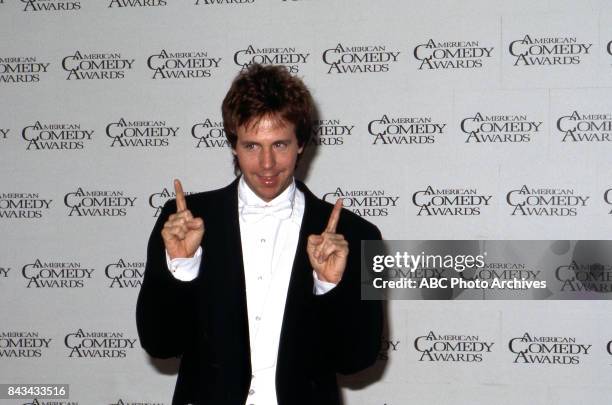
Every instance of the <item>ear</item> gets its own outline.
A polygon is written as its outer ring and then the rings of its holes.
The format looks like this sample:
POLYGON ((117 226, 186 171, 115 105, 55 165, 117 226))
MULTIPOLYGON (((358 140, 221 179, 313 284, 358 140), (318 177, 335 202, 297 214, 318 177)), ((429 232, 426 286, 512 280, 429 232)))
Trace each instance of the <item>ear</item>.
POLYGON ((238 155, 237 154, 236 150, 235 148, 231 148, 231 151, 234 156, 238 155))
POLYGON ((300 146, 302 147, 299 147, 298 152, 297 150, 298 155, 302 153, 304 149, 304 145, 300 146))

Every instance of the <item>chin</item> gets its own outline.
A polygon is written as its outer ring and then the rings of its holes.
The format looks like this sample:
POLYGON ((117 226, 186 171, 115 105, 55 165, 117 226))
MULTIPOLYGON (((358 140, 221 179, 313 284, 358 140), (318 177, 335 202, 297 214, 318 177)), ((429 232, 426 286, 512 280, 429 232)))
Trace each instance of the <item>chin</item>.
POLYGON ((280 192, 278 189, 272 190, 266 189, 268 190, 257 190, 257 192, 258 196, 267 202, 271 201, 272 200, 280 194, 280 192))

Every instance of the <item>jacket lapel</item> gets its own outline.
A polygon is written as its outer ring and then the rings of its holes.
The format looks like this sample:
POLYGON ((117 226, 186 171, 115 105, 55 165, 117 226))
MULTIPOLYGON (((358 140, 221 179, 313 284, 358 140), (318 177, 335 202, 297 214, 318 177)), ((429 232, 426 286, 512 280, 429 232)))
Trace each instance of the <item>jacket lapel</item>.
POLYGON ((245 382, 243 386, 246 393, 250 384, 251 366, 250 343, 245 278, 240 229, 238 213, 238 183, 240 178, 239 177, 229 185, 223 195, 222 205, 220 208, 220 214, 218 218, 227 220, 228 222, 220 225, 224 228, 225 240, 225 246, 219 246, 219 248, 228 253, 225 256, 227 263, 226 269, 229 273, 230 285, 236 287, 224 293, 235 294, 234 299, 229 302, 235 302, 237 306, 233 312, 239 318, 237 325, 238 329, 233 336, 225 336, 229 339, 240 339, 241 341, 238 347, 239 353, 234 353, 242 359, 239 364, 247 364, 248 368, 242 368, 243 371, 241 377, 245 382))
POLYGON ((288 309, 292 309, 292 305, 297 305, 299 302, 294 302, 293 297, 300 297, 300 300, 304 299, 308 299, 312 296, 313 288, 312 269, 308 257, 306 248, 308 237, 312 234, 319 234, 323 231, 324 227, 321 223, 321 205, 319 201, 302 182, 296 181, 299 190, 304 193, 305 201, 305 207, 301 225, 297 249, 292 268, 292 272, 288 291, 288 295, 285 313, 285 319, 288 309))
POLYGON ((324 216, 324 205, 308 189, 304 184, 296 180, 297 188, 304 193, 305 201, 305 207, 300 230, 298 243, 291 272, 282 324, 277 361, 276 384, 279 403, 289 394, 292 388, 287 383, 287 379, 292 379, 301 373, 308 373, 308 370, 296 369, 296 365, 305 364, 295 357, 302 353, 308 352, 304 345, 308 345, 308 334, 312 331, 308 330, 309 315, 312 308, 313 290, 314 286, 312 272, 306 249, 308 236, 321 233, 326 225, 321 221, 324 216))

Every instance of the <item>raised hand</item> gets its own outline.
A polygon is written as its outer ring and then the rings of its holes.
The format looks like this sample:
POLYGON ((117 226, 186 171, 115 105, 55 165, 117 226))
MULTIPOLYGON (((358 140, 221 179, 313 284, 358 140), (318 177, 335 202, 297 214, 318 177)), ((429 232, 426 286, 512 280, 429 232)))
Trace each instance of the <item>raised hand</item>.
POLYGON ((187 208, 184 192, 180 181, 177 178, 174 183, 176 198, 177 213, 170 215, 161 232, 165 247, 171 259, 178 258, 189 258, 193 257, 201 243, 204 233, 204 221, 200 218, 194 218, 192 214, 187 208))
POLYGON ((307 246, 307 251, 311 265, 316 273, 319 280, 337 284, 341 279, 345 269, 349 252, 348 243, 341 234, 337 234, 336 230, 342 207, 342 199, 338 199, 335 204, 326 227, 321 235, 309 235, 307 246))

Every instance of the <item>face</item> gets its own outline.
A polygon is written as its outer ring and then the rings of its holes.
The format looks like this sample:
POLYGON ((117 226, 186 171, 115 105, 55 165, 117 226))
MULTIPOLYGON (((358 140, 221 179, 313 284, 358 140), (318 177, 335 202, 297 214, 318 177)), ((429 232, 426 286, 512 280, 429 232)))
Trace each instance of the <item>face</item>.
POLYGON ((299 147, 295 131, 294 125, 274 118, 264 117, 255 124, 243 126, 237 129, 237 143, 232 152, 237 156, 239 166, 246 182, 249 186, 262 200, 269 202, 283 192, 291 183, 298 156, 302 151, 304 147, 299 147))

